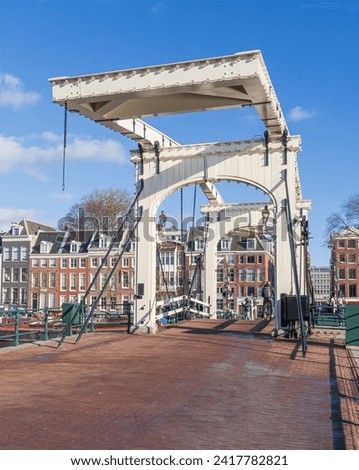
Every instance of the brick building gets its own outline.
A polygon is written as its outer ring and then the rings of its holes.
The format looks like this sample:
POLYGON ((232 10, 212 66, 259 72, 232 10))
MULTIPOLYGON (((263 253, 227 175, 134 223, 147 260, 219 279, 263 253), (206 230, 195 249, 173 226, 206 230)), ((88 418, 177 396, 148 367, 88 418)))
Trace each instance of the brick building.
POLYGON ((359 286, 358 282, 359 266, 359 230, 353 227, 351 227, 341 232, 334 234, 331 239, 331 296, 337 296, 344 297, 347 303, 352 303, 359 304, 359 286))

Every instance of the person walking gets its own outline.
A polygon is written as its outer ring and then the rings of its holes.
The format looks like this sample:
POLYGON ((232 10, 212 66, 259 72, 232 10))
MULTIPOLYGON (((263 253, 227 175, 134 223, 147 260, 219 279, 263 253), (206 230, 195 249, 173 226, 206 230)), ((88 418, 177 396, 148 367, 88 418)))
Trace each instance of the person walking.
POLYGON ((272 285, 270 281, 268 280, 267 280, 262 289, 262 296, 264 300, 264 304, 265 302, 269 302, 270 304, 270 317, 273 317, 274 296, 274 290, 272 285))
POLYGON ((242 301, 242 304, 244 308, 244 319, 247 320, 251 320, 251 303, 249 299, 250 298, 246 298, 244 304, 242 301))

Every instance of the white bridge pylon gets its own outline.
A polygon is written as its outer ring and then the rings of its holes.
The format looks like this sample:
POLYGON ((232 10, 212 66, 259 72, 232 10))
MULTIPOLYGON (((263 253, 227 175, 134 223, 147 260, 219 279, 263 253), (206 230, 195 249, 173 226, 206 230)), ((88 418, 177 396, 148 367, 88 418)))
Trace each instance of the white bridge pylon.
MULTIPOLYGON (((198 183, 213 205, 225 203, 214 186, 216 182, 224 181, 243 182, 258 188, 268 195, 273 205, 274 221, 275 256, 276 328, 280 328, 280 294, 296 294, 292 279, 293 264, 299 260, 291 252, 289 237, 296 234, 288 232, 288 214, 298 221, 309 212, 310 203, 302 199, 297 159, 301 144, 301 136, 290 136, 284 117, 260 51, 251 51, 228 56, 75 77, 63 77, 51 79, 53 90, 53 101, 62 105, 131 138, 140 144, 138 150, 131 151, 131 158, 137 169, 137 178, 143 180, 143 189, 137 202, 143 216, 138 226, 136 258, 136 290, 140 286, 141 295, 135 301, 135 331, 156 333, 156 213, 161 203, 172 193, 185 186, 198 183), (266 131, 263 138, 231 142, 182 145, 140 119, 150 116, 241 107, 254 106, 262 120, 266 131)), ((205 286, 205 292, 209 292, 210 316, 214 314, 216 307, 213 297, 214 287, 208 278, 209 285, 205 286)))

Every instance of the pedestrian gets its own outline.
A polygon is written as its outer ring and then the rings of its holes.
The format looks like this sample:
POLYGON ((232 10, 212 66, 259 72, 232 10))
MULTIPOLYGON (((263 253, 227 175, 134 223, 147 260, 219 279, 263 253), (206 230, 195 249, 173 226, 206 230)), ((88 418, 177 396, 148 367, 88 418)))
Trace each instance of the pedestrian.
POLYGON ((270 312, 271 318, 273 315, 274 295, 274 290, 272 285, 270 281, 268 280, 267 280, 262 289, 262 296, 265 301, 269 301, 270 305, 270 312))
POLYGON ((251 320, 251 303, 249 299, 247 298, 246 297, 244 304, 242 301, 242 304, 244 308, 244 319, 247 320, 251 320))

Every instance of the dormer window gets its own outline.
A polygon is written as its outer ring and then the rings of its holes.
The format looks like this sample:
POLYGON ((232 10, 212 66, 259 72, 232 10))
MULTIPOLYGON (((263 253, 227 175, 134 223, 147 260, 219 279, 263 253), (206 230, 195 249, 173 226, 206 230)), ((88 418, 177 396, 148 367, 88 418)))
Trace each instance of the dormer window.
POLYGON ((70 247, 70 252, 73 253, 77 253, 79 250, 79 244, 75 242, 71 242, 70 247))
POLYGON ((103 236, 100 236, 99 241, 99 248, 107 248, 108 246, 108 239, 103 236))
POLYGON ((229 250, 230 248, 230 239, 222 239, 221 242, 221 249, 224 250, 229 250))
POLYGON ((18 236, 20 235, 21 227, 19 226, 12 226, 11 232, 13 236, 18 236))
POLYGON ((204 240, 202 239, 196 239, 195 242, 195 250, 199 251, 204 249, 204 240))
POLYGON ((52 244, 47 242, 42 241, 40 244, 40 252, 41 254, 45 254, 49 253, 51 248, 52 244))

